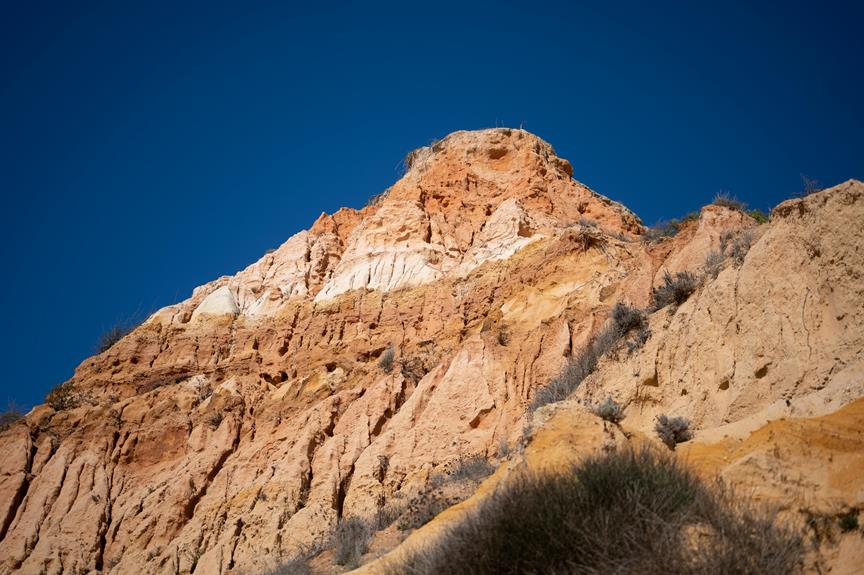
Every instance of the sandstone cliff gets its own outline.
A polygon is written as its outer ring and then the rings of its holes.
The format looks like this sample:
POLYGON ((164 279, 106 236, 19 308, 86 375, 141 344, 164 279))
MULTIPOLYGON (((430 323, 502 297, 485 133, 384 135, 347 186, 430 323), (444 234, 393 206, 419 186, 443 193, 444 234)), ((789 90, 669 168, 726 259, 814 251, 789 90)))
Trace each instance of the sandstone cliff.
MULTIPOLYGON (((83 362, 53 405, 39 406, 0 437, 0 573, 255 573, 326 538, 342 516, 370 516, 393 501, 420 493, 435 471, 467 455, 499 456, 502 449, 531 439, 525 425, 538 430, 557 412, 578 410, 608 394, 627 404, 629 428, 648 433, 655 414, 672 411, 692 418, 700 441, 735 441, 773 419, 827 415, 862 396, 864 383, 864 318, 862 312, 864 186, 856 181, 776 207, 769 224, 760 225, 738 210, 708 205, 673 238, 652 244, 639 239, 644 227, 630 211, 572 179, 572 167, 539 138, 521 130, 497 129, 453 134, 408 156, 406 175, 365 208, 326 215, 241 272, 197 288, 189 299, 161 310, 110 349, 83 362), (607 358, 571 399, 530 414, 526 410, 534 395, 603 324, 618 301, 644 307, 664 271, 702 271, 708 252, 745 235, 753 247, 726 262, 682 306, 652 313, 648 341, 634 352, 607 358)), ((853 477, 833 495, 835 505, 861 505, 863 483, 853 477)), ((817 481, 802 466, 801 485, 817 481)), ((585 447, 597 447, 593 434, 584 434, 585 447)))

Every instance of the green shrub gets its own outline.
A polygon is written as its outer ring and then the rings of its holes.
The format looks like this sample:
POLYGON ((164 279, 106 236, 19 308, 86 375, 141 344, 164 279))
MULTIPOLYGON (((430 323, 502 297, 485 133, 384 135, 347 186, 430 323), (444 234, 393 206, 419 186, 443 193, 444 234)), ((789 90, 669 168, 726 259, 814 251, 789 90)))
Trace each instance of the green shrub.
POLYGON ((655 425, 655 431, 660 439, 670 448, 674 450, 677 444, 692 439, 693 434, 690 428, 690 421, 680 416, 673 417, 669 417, 665 415, 661 415, 657 417, 655 425))
POLYGON ((759 224, 765 223, 769 221, 769 216, 760 210, 759 209, 755 209, 748 212, 748 215, 753 219, 759 224))
POLYGON ((800 573, 803 549, 800 536, 776 522, 773 516, 755 510, 720 489, 709 489, 670 457, 645 450, 624 450, 587 458, 565 472, 542 475, 528 472, 516 474, 434 541, 384 565, 383 572, 402 575, 571 574, 598 575, 608 573, 649 575, 750 574, 800 573))

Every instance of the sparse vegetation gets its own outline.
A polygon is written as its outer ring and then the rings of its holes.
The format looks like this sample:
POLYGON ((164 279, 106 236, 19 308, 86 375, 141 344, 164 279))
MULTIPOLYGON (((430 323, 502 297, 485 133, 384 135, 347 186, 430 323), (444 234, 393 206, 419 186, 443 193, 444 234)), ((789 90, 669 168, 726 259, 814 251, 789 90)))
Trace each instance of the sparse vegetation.
POLYGON ((720 191, 714 198, 712 202, 715 205, 728 208, 746 213, 747 207, 746 203, 739 200, 734 196, 722 191, 720 191))
POLYGON ((483 456, 479 454, 475 454, 467 457, 460 457, 456 462, 449 475, 450 479, 454 481, 470 480, 480 482, 494 472, 494 466, 483 456))
POLYGON ((721 252, 713 249, 707 256, 704 266, 704 272, 706 276, 710 276, 712 278, 716 278, 721 270, 725 258, 721 252))
POLYGON ((441 485, 433 485, 414 498, 407 504, 405 512, 400 516, 397 525, 399 530, 404 531, 418 528, 423 526, 444 510, 462 501, 464 497, 448 495, 442 492, 441 485))
MULTIPOLYGON (((383 201, 387 197, 389 190, 380 193, 372 196, 367 200, 365 207, 369 207, 377 205, 383 201)), ((404 170, 407 171, 407 168, 404 170)))
POLYGON ((444 510, 466 499, 473 490, 465 487, 478 484, 494 472, 495 468, 487 459, 479 454, 461 457, 451 464, 444 473, 436 473, 430 476, 425 489, 418 495, 412 498, 404 508, 400 508, 401 513, 397 525, 400 530, 407 530, 419 528, 427 523, 444 510))
POLYGON ((753 219, 759 224, 767 223, 769 220, 769 216, 760 210, 759 209, 755 209, 748 212, 748 215, 753 219))
POLYGON ((859 527, 859 513, 857 509, 853 509, 848 512, 840 515, 838 519, 838 524, 842 532, 846 533, 857 530, 859 527))
POLYGON ((100 354, 106 351, 141 324, 142 320, 131 319, 122 322, 118 322, 100 335, 97 341, 95 348, 96 353, 100 354))
POLYGON ((669 417, 665 415, 661 415, 656 418, 655 431, 658 436, 670 449, 674 450, 677 444, 690 440, 693 436, 690 426, 689 420, 679 416, 673 417, 669 417))
POLYGON ((802 182, 802 189, 801 196, 805 197, 815 193, 821 192, 823 189, 818 181, 810 178, 803 174, 800 175, 802 182))
POLYGON ((661 309, 673 303, 677 305, 684 303, 699 285, 698 277, 688 271, 678 272, 673 276, 666 270, 663 279, 663 284, 657 287, 653 288, 652 293, 650 310, 655 311, 661 309))
POLYGON ((647 319, 644 312, 638 309, 619 302, 613 307, 611 315, 611 328, 617 336, 623 337, 632 330, 641 330, 647 326, 647 319))
POLYGON ((301 555, 297 555, 291 559, 281 563, 263 572, 262 575, 312 575, 312 571, 308 563, 308 559, 301 555))
POLYGON ((217 429, 221 424, 223 420, 224 416, 221 411, 215 411, 211 413, 207 419, 208 423, 212 429, 217 429))
POLYGON ((351 517, 340 521, 333 535, 333 542, 336 564, 354 568, 360 565, 360 559, 367 551, 374 532, 372 528, 368 522, 357 517, 351 517))
POLYGON ((509 458, 513 450, 505 438, 502 437, 499 441, 497 449, 497 457, 501 460, 509 458))
POLYGON ((583 217, 581 217, 578 222, 581 226, 589 228, 597 228, 599 223, 595 220, 583 217))
POLYGON ((3 431, 8 428, 23 417, 23 415, 14 403, 10 402, 4 412, 0 413, 0 431, 3 431))
POLYGON ((579 353, 570 359, 561 373, 544 386, 538 389, 530 407, 532 411, 548 404, 564 400, 572 394, 585 378, 595 370, 601 357, 613 349, 625 337, 631 332, 635 332, 634 337, 628 341, 628 349, 631 351, 645 342, 650 335, 647 326, 647 320, 643 312, 619 302, 613 309, 608 323, 579 353))
POLYGON ((391 346, 385 349, 382 353, 379 359, 378 364, 379 368, 386 373, 391 373, 393 369, 395 357, 395 349, 391 346))
POLYGON ((650 242, 655 242, 667 237, 671 237, 676 235, 680 229, 681 223, 677 219, 673 219, 666 221, 662 221, 651 227, 646 229, 642 236, 645 241, 650 242))
POLYGON ((378 508, 375 513, 374 522, 375 529, 379 531, 387 528, 401 516, 405 510, 405 505, 398 501, 385 504, 378 508))
POLYGON ((400 372, 405 379, 416 384, 437 364, 438 360, 437 356, 428 350, 417 352, 407 357, 403 356, 399 362, 400 372))
POLYGON ((506 329, 502 328, 498 333, 497 338, 499 345, 504 346, 508 345, 510 341, 510 337, 509 333, 506 329))
POLYGON ((625 417, 624 408, 610 397, 606 397, 608 398, 594 407, 591 412, 605 421, 618 425, 625 417))
POLYGON ((777 523, 772 515, 756 510, 719 488, 709 489, 671 457, 646 450, 625 450, 590 457, 563 473, 541 474, 527 472, 514 476, 433 542, 387 564, 383 572, 402 575, 515 574, 529 573, 578 574, 622 573, 646 575, 685 574, 747 574, 800 573, 803 549, 800 535, 777 523))
POLYGON ((736 235, 735 239, 729 246, 728 255, 739 265, 743 262, 752 245, 753 239, 753 235, 751 231, 745 230, 736 235))
POLYGON ((687 214, 680 219, 675 218, 667 220, 662 220, 653 226, 646 229, 642 236, 643 240, 649 242, 656 242, 664 238, 676 236, 684 224, 693 221, 698 221, 701 217, 699 212, 694 211, 687 214))
POLYGON ((433 156, 436 151, 440 151, 440 140, 433 140, 429 146, 424 146, 410 151, 404 158, 402 162, 402 171, 403 175, 407 173, 416 166, 420 166, 433 156))
POLYGON ((79 406, 81 402, 81 396, 77 391, 71 381, 67 381, 53 388, 46 397, 45 402, 56 411, 61 411, 74 408, 79 406))

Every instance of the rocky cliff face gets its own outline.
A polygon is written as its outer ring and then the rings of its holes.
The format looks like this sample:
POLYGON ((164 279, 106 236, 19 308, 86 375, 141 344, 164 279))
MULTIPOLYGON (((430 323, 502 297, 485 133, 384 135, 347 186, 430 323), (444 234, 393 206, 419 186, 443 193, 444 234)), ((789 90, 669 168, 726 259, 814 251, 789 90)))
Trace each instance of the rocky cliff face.
MULTIPOLYGON (((626 403, 632 428, 647 431, 655 414, 671 410, 692 418, 701 438, 727 440, 780 417, 829 415, 864 392, 864 320, 862 316, 864 188, 858 181, 778 206, 763 227, 739 211, 708 205, 673 238, 652 244, 641 240, 642 224, 630 211, 572 179, 572 167, 539 138, 521 130, 499 129, 457 133, 409 155, 406 175, 365 208, 326 215, 244 270, 196 289, 190 299, 161 310, 110 349, 83 362, 53 405, 40 406, 0 436, 0 573, 254 573, 326 537, 342 516, 369 516, 393 500, 419 493, 435 471, 466 454, 497 455, 502 446, 520 443, 527 423, 539 428, 554 413, 611 395, 626 403), (618 301, 644 307, 664 271, 703 271, 708 252, 745 237, 754 245, 721 265, 683 306, 652 313, 649 338, 639 350, 606 360, 569 401, 526 414, 533 396, 604 323, 618 301)), ((862 484, 852 489, 861 504, 862 484)))

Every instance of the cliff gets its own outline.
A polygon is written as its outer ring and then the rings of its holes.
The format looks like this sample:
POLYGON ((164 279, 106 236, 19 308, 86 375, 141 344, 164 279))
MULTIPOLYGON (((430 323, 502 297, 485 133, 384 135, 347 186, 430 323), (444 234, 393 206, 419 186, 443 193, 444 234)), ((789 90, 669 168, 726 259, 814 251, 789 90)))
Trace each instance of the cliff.
MULTIPOLYGON (((0 436, 0 573, 254 573, 327 539, 341 517, 369 517, 394 502, 421 494, 437 472, 470 455, 502 459, 504 449, 524 445, 563 414, 580 426, 592 416, 584 407, 610 395, 627 406, 627 428, 649 436, 655 415, 670 412, 691 418, 696 434, 691 456, 706 470, 747 481, 756 465, 774 476, 765 497, 788 502, 796 499, 776 486, 785 462, 794 461, 801 493, 814 494, 824 482, 834 489, 814 503, 835 509, 862 505, 864 489, 860 474, 834 481, 827 451, 808 454, 809 442, 783 442, 776 454, 748 436, 787 418, 829 417, 864 393, 864 228, 864 185, 855 181, 778 206, 763 226, 741 211, 711 204, 671 238, 649 243, 637 216, 573 179, 573 169, 545 142, 524 130, 496 129, 456 133, 408 155, 405 176, 364 208, 327 214, 246 269, 195 289, 190 299, 160 310, 107 351, 84 361, 54 396, 0 436), (537 393, 603 325, 616 302, 645 308, 665 272, 691 271, 702 276, 708 254, 737 241, 740 249, 708 273, 688 301, 649 314, 650 336, 636 350, 606 357, 570 399, 531 412, 528 408, 537 393)), ((566 442, 579 444, 574 453, 599 447, 593 435, 569 431, 566 442)), ((852 417, 852 437, 860 439, 864 423, 852 417)))

